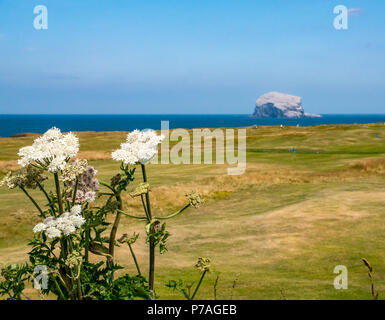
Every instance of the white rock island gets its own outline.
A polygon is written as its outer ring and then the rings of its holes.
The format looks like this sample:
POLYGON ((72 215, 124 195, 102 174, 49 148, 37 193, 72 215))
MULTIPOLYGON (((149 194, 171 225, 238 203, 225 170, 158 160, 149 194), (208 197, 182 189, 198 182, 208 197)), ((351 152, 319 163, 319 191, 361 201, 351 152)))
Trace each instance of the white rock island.
POLYGON ((292 118, 315 117, 321 117, 318 115, 316 115, 305 113, 302 107, 302 98, 297 96, 275 92, 270 92, 261 96, 257 99, 256 104, 255 110, 252 117, 261 118, 292 118))

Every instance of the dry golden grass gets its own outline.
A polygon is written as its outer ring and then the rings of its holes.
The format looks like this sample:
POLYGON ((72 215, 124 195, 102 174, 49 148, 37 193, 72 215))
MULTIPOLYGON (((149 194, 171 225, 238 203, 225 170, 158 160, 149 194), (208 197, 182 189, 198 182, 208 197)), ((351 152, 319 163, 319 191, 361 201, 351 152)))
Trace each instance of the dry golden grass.
MULTIPOLYGON (((149 165, 148 170, 151 187, 151 201, 156 215, 165 215, 173 212, 185 203, 185 194, 193 189, 205 195, 206 203, 199 209, 189 209, 182 215, 166 222, 170 232, 169 251, 164 255, 156 254, 158 267, 156 277, 158 292, 162 298, 181 298, 177 294, 167 290, 164 285, 168 280, 182 278, 186 281, 197 281, 197 274, 192 267, 199 256, 210 256, 216 269, 220 273, 219 298, 252 299, 281 299, 281 288, 288 299, 371 299, 365 270, 360 257, 367 257, 377 270, 376 277, 381 300, 385 291, 385 247, 383 222, 385 218, 385 169, 385 143, 375 137, 385 135, 385 127, 377 125, 325 126, 309 128, 286 128, 262 127, 257 130, 248 129, 247 171, 241 176, 227 176, 226 165, 191 166, 163 165, 149 165), (333 268, 341 263, 349 268, 349 290, 335 290, 332 284, 334 279, 333 268), (230 289, 235 276, 239 278, 236 289, 230 289), (290 151, 293 146, 297 149, 295 153, 290 151)), ((38 219, 20 192, 0 190, 0 217, 0 260, 5 263, 25 261, 27 249, 26 244, 32 234, 31 229, 38 219)), ((118 132, 96 133, 79 133, 81 148, 78 158, 88 158, 99 171, 97 177, 107 181, 118 169, 119 164, 110 160, 110 152, 124 140, 126 133, 118 132)), ((145 274, 148 256, 145 240, 144 224, 124 217, 117 234, 140 232, 140 237, 134 248, 145 274)), ((0 168, 11 168, 15 164, 17 148, 29 144, 32 138, 28 136, 15 139, 0 140, 2 150, 0 168)), ((117 262, 127 267, 129 272, 136 272, 127 247, 117 247, 117 262)), ((125 210, 138 215, 143 213, 139 199, 124 195, 125 210)), ((216 275, 210 275, 203 285, 199 298, 212 299, 212 287, 216 275)))
POLYGON ((84 152, 79 152, 77 156, 75 157, 78 159, 86 159, 90 161, 95 160, 107 160, 111 158, 111 152, 101 151, 82 151, 84 152))
POLYGON ((379 174, 385 174, 385 158, 379 158, 377 159, 371 159, 361 160, 351 165, 351 168, 354 169, 359 170, 363 172, 379 174))
POLYGON ((0 161, 0 172, 4 173, 8 173, 10 171, 15 171, 19 169, 20 169, 20 167, 17 162, 16 160, 4 160, 0 161))

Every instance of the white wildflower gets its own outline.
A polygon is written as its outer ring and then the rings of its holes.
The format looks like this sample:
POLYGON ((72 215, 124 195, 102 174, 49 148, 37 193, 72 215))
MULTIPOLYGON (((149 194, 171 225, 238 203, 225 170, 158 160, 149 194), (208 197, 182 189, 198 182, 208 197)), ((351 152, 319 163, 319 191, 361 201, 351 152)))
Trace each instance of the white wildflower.
POLYGON ((60 216, 59 218, 65 219, 63 218, 67 218, 72 214, 69 212, 65 212, 61 215, 60 216))
POLYGON ((53 217, 49 217, 47 218, 42 222, 49 227, 52 226, 54 226, 55 222, 55 218, 53 217))
POLYGON ((84 194, 84 199, 85 197, 86 202, 94 202, 96 197, 96 192, 92 191, 89 191, 84 194))
POLYGON ((82 210, 82 209, 81 205, 74 205, 71 209, 71 214, 76 215, 80 215, 80 214, 82 210))
POLYGON ((64 169, 67 161, 78 153, 79 147, 78 138, 72 133, 64 134, 63 135, 59 129, 54 127, 35 140, 31 146, 24 147, 20 149, 18 154, 21 158, 17 161, 22 167, 32 163, 36 163, 46 168, 51 172, 56 172, 64 169))
POLYGON ((138 163, 145 164, 153 158, 157 154, 158 148, 158 144, 164 139, 164 135, 158 136, 154 130, 149 130, 143 131, 135 130, 128 134, 126 142, 121 144, 121 147, 113 152, 112 153, 112 157, 114 160, 121 161, 125 164, 129 164, 133 165, 138 163))
POLYGON ((55 238, 60 237, 64 235, 67 236, 75 233, 77 229, 81 227, 86 221, 80 214, 81 212, 81 206, 76 204, 71 210, 71 212, 65 212, 57 218, 52 217, 46 218, 43 222, 36 225, 33 229, 35 233, 39 232, 44 231, 46 235, 50 238, 55 238))
POLYGON ((78 215, 71 215, 69 218, 69 219, 76 228, 78 228, 82 226, 85 222, 86 221, 82 216, 78 215))
POLYGON ((70 219, 65 219, 63 218, 57 225, 57 229, 59 229, 63 234, 67 236, 71 234, 75 233, 76 229, 76 228, 70 219))
POLYGON ((47 225, 43 223, 39 223, 33 228, 33 232, 36 233, 43 231, 47 229, 47 225))
POLYGON ((14 179, 12 179, 12 172, 8 172, 6 176, 0 181, 0 187, 6 184, 9 189, 13 189, 17 187, 17 184, 16 184, 14 179))
POLYGON ((54 227, 50 227, 46 229, 45 232, 48 237, 52 239, 52 238, 56 238, 61 236, 61 231, 58 229, 54 227))
POLYGON ((47 167, 49 172, 57 172, 58 170, 62 170, 65 168, 66 164, 66 157, 57 157, 52 159, 47 167))

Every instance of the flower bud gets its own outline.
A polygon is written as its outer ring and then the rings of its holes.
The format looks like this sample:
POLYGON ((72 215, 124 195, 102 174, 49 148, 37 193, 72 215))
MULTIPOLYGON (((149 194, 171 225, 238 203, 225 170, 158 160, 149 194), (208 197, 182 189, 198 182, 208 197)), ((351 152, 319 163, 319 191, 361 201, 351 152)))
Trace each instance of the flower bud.
POLYGON ((202 272, 210 272, 212 269, 211 264, 211 260, 208 258, 204 258, 200 257, 195 265, 195 269, 196 268, 202 272))
POLYGON ((145 194, 149 192, 150 188, 148 183, 140 183, 133 191, 129 193, 131 197, 136 197, 142 195, 140 194, 145 194))
POLYGON ((111 182, 111 186, 114 187, 120 182, 121 178, 121 174, 116 174, 118 175, 113 176, 110 181, 111 182))
POLYGON ((190 193, 186 194, 186 196, 188 199, 190 203, 190 205, 196 208, 200 206, 204 201, 200 195, 194 191, 193 191, 190 193))

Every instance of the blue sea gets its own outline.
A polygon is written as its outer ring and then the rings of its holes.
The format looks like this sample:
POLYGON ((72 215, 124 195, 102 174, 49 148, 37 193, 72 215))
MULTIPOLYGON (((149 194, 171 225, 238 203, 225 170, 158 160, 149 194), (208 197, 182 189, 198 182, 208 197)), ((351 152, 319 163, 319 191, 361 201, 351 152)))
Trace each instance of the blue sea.
POLYGON ((0 115, 0 137, 6 137, 21 133, 43 133, 50 128, 55 126, 66 132, 69 131, 130 131, 134 129, 160 129, 162 121, 168 120, 170 128, 205 128, 228 127, 239 127, 257 125, 276 125, 295 126, 298 124, 301 126, 311 126, 325 124, 340 124, 385 123, 385 115, 374 114, 346 115, 336 115, 326 114, 319 118, 283 119, 262 118, 264 119, 252 118, 245 114, 218 114, 216 115, 0 115))

